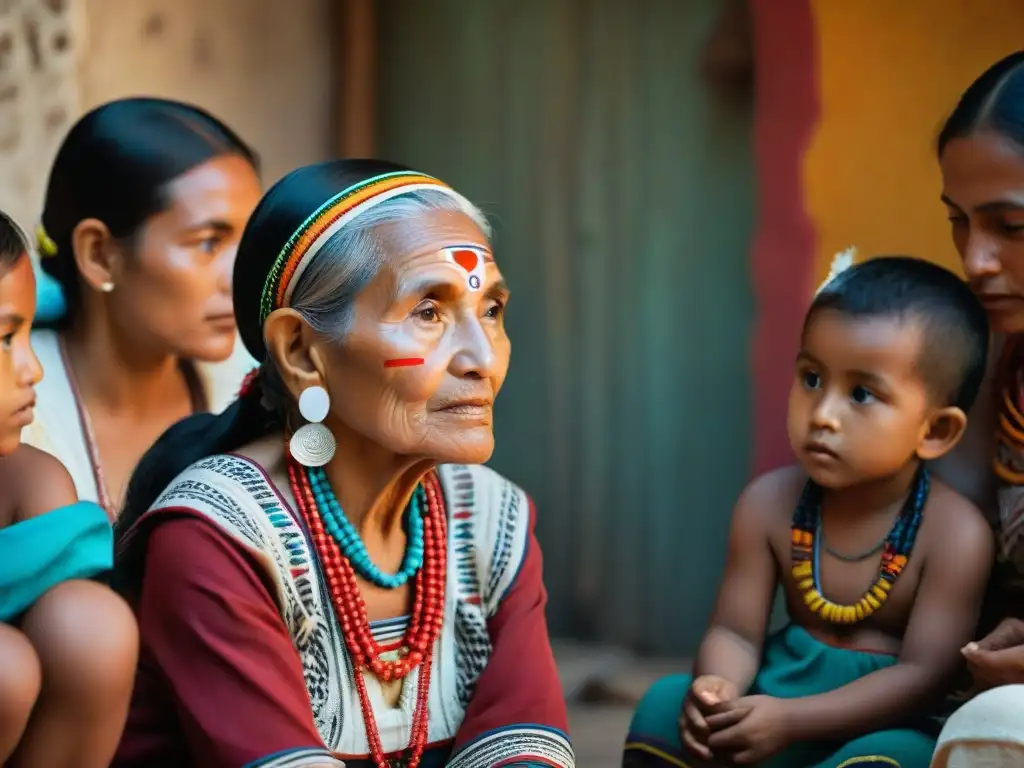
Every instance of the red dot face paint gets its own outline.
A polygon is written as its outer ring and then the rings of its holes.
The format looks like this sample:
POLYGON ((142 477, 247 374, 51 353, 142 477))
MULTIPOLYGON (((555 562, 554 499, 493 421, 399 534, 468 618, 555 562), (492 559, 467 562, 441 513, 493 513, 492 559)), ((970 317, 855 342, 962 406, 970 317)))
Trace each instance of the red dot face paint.
POLYGON ((467 249, 460 249, 458 250, 452 250, 452 257, 456 264, 463 268, 466 272, 470 273, 474 271, 481 260, 475 251, 467 249))
POLYGON ((384 363, 384 368, 393 368, 419 366, 424 364, 424 358, 412 357, 407 358, 398 358, 386 360, 384 363))
POLYGON ((478 291, 483 287, 486 263, 493 262, 493 257, 485 249, 473 246, 452 246, 442 251, 446 259, 458 266, 467 273, 467 286, 472 291, 478 291))

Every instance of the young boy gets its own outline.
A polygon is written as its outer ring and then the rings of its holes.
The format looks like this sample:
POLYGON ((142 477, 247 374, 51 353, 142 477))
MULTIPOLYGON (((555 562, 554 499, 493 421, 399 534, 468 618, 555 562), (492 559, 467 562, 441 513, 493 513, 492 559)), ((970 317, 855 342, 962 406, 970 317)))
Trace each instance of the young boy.
POLYGON ((28 342, 35 308, 35 281, 23 232, 5 215, 0 212, 0 765, 99 768, 110 765, 127 714, 137 658, 137 632, 130 608, 107 587, 90 579, 112 568, 113 536, 104 511, 95 504, 79 502, 71 479, 65 468, 53 457, 20 443, 21 430, 33 420, 34 387, 43 374, 28 342))
POLYGON ((988 331, 985 312, 965 285, 954 274, 920 259, 878 258, 839 272, 816 296, 806 316, 789 405, 788 436, 799 464, 754 479, 738 502, 732 523, 725 572, 709 629, 700 648, 692 676, 663 679, 648 692, 634 716, 623 764, 627 766, 768 765, 789 768, 881 765, 914 768, 928 766, 935 741, 922 726, 961 662, 960 649, 972 638, 993 556, 990 528, 976 507, 928 474, 928 462, 946 454, 959 440, 985 371, 988 331), (765 640, 772 599, 781 583, 791 623, 765 640))

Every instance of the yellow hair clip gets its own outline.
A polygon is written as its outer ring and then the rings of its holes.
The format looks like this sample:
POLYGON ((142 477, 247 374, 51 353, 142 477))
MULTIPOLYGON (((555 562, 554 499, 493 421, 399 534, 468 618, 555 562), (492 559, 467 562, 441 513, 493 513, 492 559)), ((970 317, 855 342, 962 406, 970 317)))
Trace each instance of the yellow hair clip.
POLYGON ((41 256, 45 258, 55 256, 58 251, 57 245, 47 233, 42 223, 38 223, 36 230, 36 234, 37 246, 41 256))

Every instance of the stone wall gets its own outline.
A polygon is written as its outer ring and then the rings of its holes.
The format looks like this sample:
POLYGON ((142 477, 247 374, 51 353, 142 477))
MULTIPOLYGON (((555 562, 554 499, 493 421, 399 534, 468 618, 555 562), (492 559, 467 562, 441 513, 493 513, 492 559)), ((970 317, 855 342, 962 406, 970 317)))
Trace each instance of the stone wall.
POLYGON ((0 207, 28 226, 35 222, 49 164, 64 133, 79 111, 78 67, 85 47, 85 9, 80 0, 0 0, 0 207))
POLYGON ((114 98, 131 95, 153 95, 188 100, 208 109, 231 124, 262 156, 264 183, 269 184, 294 167, 330 157, 332 148, 332 90, 335 82, 330 50, 329 0, 104 0, 0 0, 0 206, 31 227, 37 220, 50 163, 63 134, 82 111, 114 98))

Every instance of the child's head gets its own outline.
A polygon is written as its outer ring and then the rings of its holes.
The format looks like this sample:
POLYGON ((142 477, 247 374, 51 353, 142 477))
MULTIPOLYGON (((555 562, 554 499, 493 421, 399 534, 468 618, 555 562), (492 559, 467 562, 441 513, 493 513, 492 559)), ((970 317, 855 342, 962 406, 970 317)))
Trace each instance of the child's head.
POLYGON ((860 263, 840 273, 819 291, 806 315, 789 406, 789 437, 799 461, 815 481, 829 488, 839 488, 894 475, 913 461, 934 459, 948 452, 962 436, 968 413, 985 375, 989 335, 985 311, 963 281, 948 270, 925 261, 907 257, 883 257, 860 263))
POLYGON ((30 330, 36 307, 35 280, 24 233, 10 217, 0 211, 0 456, 10 454, 19 446, 22 429, 32 421, 35 401, 34 387, 42 377, 40 365, 30 346, 30 330))

